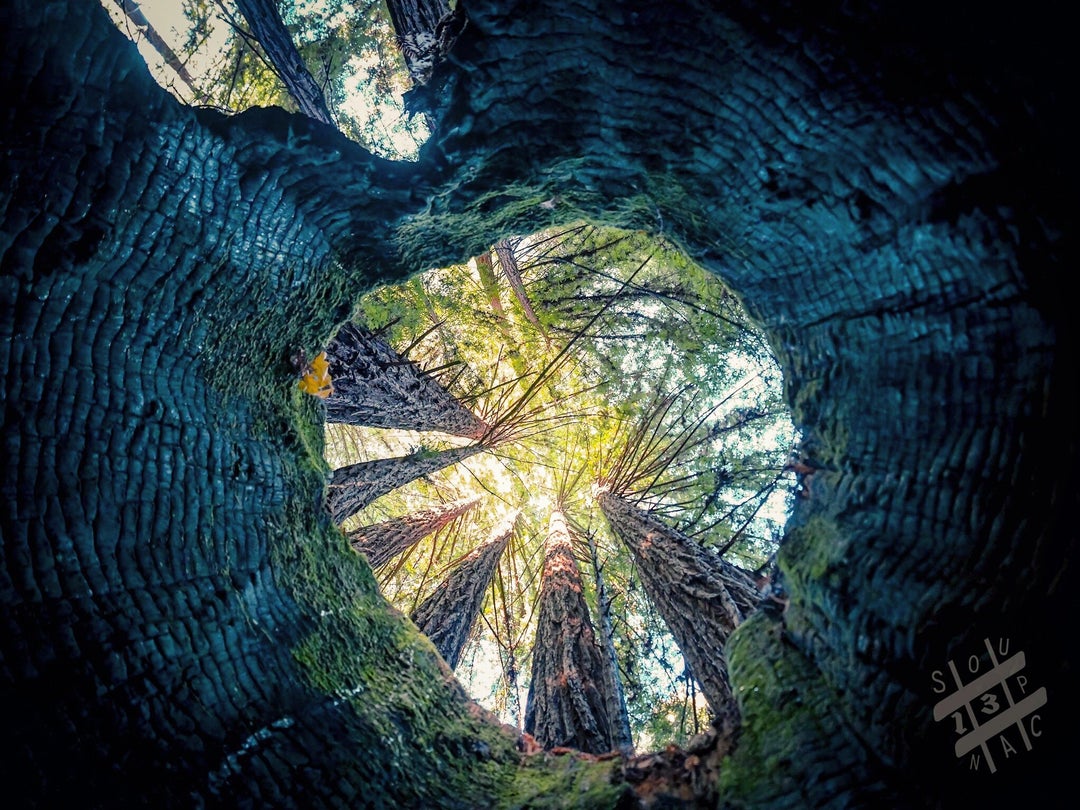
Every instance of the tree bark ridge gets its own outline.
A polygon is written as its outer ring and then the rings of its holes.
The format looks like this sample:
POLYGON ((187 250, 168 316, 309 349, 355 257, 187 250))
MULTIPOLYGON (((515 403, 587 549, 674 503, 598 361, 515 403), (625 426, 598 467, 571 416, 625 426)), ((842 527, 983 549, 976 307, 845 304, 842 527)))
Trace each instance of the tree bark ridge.
POLYGON ((275 0, 235 0, 237 6, 250 26, 253 34, 266 53, 277 74, 283 82, 302 113, 319 122, 336 127, 322 91, 304 62, 281 16, 275 0))
POLYGON ((631 551, 647 594, 671 631, 690 670, 715 715, 737 717, 738 710, 731 687, 724 649, 729 637, 758 602, 753 576, 724 561, 692 540, 636 508, 623 498, 608 492, 599 495, 599 505, 613 531, 631 551))
POLYGON ((598 754, 611 750, 610 724, 607 713, 605 666, 584 596, 578 564, 573 551, 570 532, 563 514, 557 510, 552 512, 545 541, 539 612, 533 653, 532 672, 523 727, 543 748, 572 747, 586 753, 598 754))
POLYGON ((434 534, 471 510, 480 502, 480 497, 473 497, 446 504, 361 528, 348 533, 347 538, 354 549, 365 556, 373 569, 379 568, 426 537, 434 534))
POLYGON ((456 669, 472 628, 478 616, 493 575, 514 531, 514 520, 509 520, 497 527, 489 540, 472 551, 428 597, 416 608, 411 617, 423 633, 432 641, 451 669, 456 669))
POLYGON ((420 431, 438 431, 474 439, 482 438, 488 426, 412 362, 398 354, 387 342, 368 330, 353 324, 344 324, 326 349, 335 392, 326 400, 327 422, 420 431))
POLYGON ((366 461, 344 466, 333 471, 327 491, 326 502, 330 514, 336 523, 341 523, 372 503, 378 498, 420 477, 433 473, 464 460, 485 449, 480 445, 470 445, 437 451, 421 450, 406 456, 366 461))

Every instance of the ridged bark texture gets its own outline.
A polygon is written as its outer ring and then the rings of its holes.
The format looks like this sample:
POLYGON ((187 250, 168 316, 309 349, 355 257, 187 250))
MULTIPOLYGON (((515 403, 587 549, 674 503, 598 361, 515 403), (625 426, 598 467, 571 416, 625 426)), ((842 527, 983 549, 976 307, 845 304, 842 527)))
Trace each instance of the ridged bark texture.
POLYGON ((352 324, 344 324, 326 349, 334 391, 326 401, 326 417, 329 422, 371 427, 424 431, 437 431, 479 440, 488 426, 412 362, 398 354, 387 342, 368 330, 352 324))
POLYGON ((327 508, 335 522, 341 523, 372 503, 378 498, 425 475, 433 473, 471 457, 484 448, 480 444, 437 451, 421 450, 406 456, 360 462, 335 469, 329 483, 326 499, 327 508))
POLYGON ((531 678, 523 727, 543 748, 572 747, 587 753, 599 754, 612 749, 604 690, 607 685, 603 655, 597 641, 582 587, 582 582, 565 516, 557 510, 552 513, 544 546, 544 558, 535 641, 533 649, 531 678))
POLYGON ((467 513, 479 503, 480 499, 476 497, 455 502, 364 527, 346 535, 353 548, 364 555, 373 569, 377 569, 416 544, 421 540, 444 528, 456 519, 467 513))
POLYGON ((430 596, 417 607, 411 617, 420 630, 431 640, 451 669, 455 669, 483 603, 484 595, 489 586, 500 559, 513 535, 514 527, 512 522, 497 527, 492 538, 468 554, 430 596))
POLYGON ((462 0, 470 21, 428 86, 440 134, 414 163, 383 162, 309 117, 258 109, 230 118, 170 101, 95 0, 6 0, 0 10, 0 417, 2 421, 0 603, 0 771, 6 796, 49 807, 522 807, 539 771, 552 804, 614 807, 627 777, 615 765, 535 756, 519 781, 513 739, 481 720, 415 627, 381 601, 369 570, 324 512, 320 404, 299 391, 289 357, 321 349, 371 286, 478 255, 500 237, 583 220, 660 232, 735 289, 776 350, 807 470, 778 561, 790 601, 782 614, 755 613, 726 647, 743 723, 737 748, 720 771, 725 808, 1017 806, 1071 794, 1078 710, 1077 563, 1080 457, 1076 319, 1068 286, 1077 258, 1074 36, 1065 4, 1012 7, 977 2, 825 3, 670 0, 462 0), (955 722, 934 720, 936 672, 948 677, 1001 636, 1025 654, 1027 685, 1048 694, 1026 749, 1014 724, 995 774, 955 755, 955 722))
POLYGON ((673 635, 692 674, 714 713, 719 716, 737 716, 738 711, 731 688, 724 649, 727 640, 747 614, 747 604, 756 605, 756 590, 752 577, 729 563, 725 568, 721 559, 692 540, 638 509, 622 497, 605 492, 599 495, 599 504, 612 530, 631 551, 647 594, 673 635))
POLYGON ((513 735, 484 719, 410 623, 385 604, 362 557, 352 552, 321 507, 328 472, 322 454, 322 401, 300 392, 290 356, 317 351, 376 279, 405 275, 392 247, 396 217, 414 209, 416 167, 391 166, 307 118, 264 109, 230 118, 182 107, 154 84, 140 58, 98 2, 15 2, 0 3, 0 143, 0 718, 0 779, 7 807, 164 808, 324 807, 350 805, 475 808, 495 802, 517 761, 513 735), (458 759, 475 763, 464 780, 442 771, 458 759), (324 208, 319 199, 355 202, 347 217, 324 208), (341 265, 362 253, 364 267, 341 265))

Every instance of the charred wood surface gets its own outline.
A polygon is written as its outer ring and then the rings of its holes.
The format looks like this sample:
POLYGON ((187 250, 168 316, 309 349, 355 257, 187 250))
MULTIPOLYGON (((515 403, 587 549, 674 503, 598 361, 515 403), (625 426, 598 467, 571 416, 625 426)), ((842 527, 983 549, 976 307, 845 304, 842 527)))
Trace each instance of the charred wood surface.
MULTIPOLYGON (((743 719, 737 747, 720 770, 721 801, 730 808, 1015 806, 1071 790, 1077 700, 1076 515, 1080 513, 1076 322, 1066 281, 1078 265, 1072 28, 1062 3, 1022 15, 987 3, 839 3, 546 0, 468 0, 469 22, 430 82, 439 135, 416 162, 380 161, 324 124, 269 108, 229 116, 181 106, 153 82, 135 50, 94 0, 7 0, 0 7, 0 353, 2 421, 0 603, 0 710, 7 726, 0 766, 6 793, 49 807, 507 806, 519 759, 512 737, 486 722, 412 626, 382 602, 370 573, 321 508, 326 475, 318 457, 322 402, 298 402, 289 357, 324 346, 372 285, 475 256, 500 237, 582 220, 661 233, 733 287, 777 353, 806 471, 778 560, 789 602, 783 611, 746 620, 726 645, 743 719), (954 756, 954 728, 934 720, 934 676, 1002 637, 1025 654, 1030 685, 1049 694, 1040 738, 989 774, 954 756)), ((544 767, 567 804, 586 801, 554 763, 544 767)), ((612 807, 626 781, 614 769, 594 784, 612 807)))

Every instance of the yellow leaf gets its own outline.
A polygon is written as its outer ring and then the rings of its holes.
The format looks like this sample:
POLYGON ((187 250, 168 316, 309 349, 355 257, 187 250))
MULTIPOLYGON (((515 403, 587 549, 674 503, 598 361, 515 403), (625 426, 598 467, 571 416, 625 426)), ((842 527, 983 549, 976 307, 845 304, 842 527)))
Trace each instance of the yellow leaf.
POLYGON ((300 388, 306 393, 325 399, 333 393, 332 381, 328 371, 329 367, 325 352, 321 352, 310 364, 310 370, 299 381, 300 388))

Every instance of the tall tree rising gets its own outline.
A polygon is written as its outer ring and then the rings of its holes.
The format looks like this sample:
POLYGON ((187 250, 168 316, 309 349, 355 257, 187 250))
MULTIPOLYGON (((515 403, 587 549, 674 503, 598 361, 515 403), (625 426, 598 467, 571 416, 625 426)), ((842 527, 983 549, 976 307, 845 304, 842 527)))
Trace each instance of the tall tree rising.
MULTIPOLYGON (((683 739, 706 728, 709 713, 699 685, 692 679, 671 634, 643 589, 634 557, 611 531, 596 502, 594 483, 618 478, 618 488, 640 508, 695 539, 711 555, 721 550, 740 567, 753 571, 766 568, 792 491, 784 468, 794 436, 779 395, 779 375, 768 351, 731 294, 713 278, 686 265, 669 246, 638 234, 581 226, 506 240, 464 265, 435 270, 397 286, 378 288, 362 300, 356 317, 402 350, 505 438, 496 448, 409 484, 372 503, 356 520, 370 522, 419 510, 434 500, 481 495, 481 503, 457 538, 440 537, 416 545, 398 564, 379 574, 385 594, 406 612, 430 595, 442 576, 510 511, 521 510, 520 528, 502 556, 456 671, 479 699, 512 724, 521 725, 522 696, 528 688, 551 505, 562 497, 568 518, 596 541, 596 556, 579 547, 576 560, 591 574, 581 579, 594 622, 600 628, 596 568, 607 591, 612 639, 637 747, 668 739, 683 739), (515 280, 500 272, 508 250, 514 251, 515 280)), ((433 452, 461 446, 465 440, 429 432, 376 430, 336 424, 327 426, 332 466, 416 451, 418 446, 433 452)))

